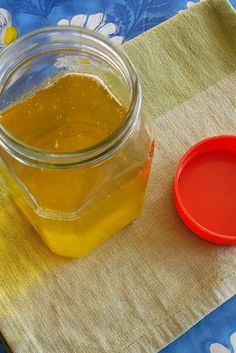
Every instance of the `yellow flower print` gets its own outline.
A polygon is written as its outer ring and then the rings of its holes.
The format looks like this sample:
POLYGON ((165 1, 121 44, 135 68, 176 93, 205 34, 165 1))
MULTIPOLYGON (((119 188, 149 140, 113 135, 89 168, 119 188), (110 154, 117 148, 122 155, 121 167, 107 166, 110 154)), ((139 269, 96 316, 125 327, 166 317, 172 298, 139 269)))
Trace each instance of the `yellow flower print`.
POLYGON ((3 8, 0 8, 0 50, 17 38, 17 31, 15 27, 13 26, 12 25, 12 19, 11 15, 9 11, 3 8))

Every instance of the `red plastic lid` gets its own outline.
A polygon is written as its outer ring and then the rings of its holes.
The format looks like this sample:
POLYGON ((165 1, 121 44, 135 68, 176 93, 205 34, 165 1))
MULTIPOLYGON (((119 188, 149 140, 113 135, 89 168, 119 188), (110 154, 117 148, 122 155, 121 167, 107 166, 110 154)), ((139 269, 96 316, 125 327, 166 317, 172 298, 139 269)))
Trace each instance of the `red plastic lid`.
POLYGON ((236 136, 217 136, 202 141, 194 146, 185 154, 180 163, 176 173, 174 185, 174 197, 177 210, 183 222, 197 235, 211 242, 226 245, 236 245, 236 136))

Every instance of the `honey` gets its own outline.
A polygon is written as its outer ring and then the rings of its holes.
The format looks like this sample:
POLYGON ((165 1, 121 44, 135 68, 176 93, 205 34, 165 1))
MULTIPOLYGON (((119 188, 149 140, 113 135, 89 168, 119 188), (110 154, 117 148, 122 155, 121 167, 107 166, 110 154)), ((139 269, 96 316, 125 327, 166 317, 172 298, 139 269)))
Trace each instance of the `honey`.
POLYGON ((1 122, 3 127, 13 136, 20 141, 32 147, 47 151, 56 152, 67 152, 76 151, 90 147, 101 141, 111 134, 123 121, 127 113, 126 108, 113 96, 102 82, 92 76, 75 74, 68 74, 61 77, 55 81, 26 99, 12 107, 3 113, 1 122))
MULTIPOLYGON (((74 257, 86 255, 137 217, 142 209, 150 164, 146 160, 150 143, 150 138, 140 147, 140 142, 136 148, 127 144, 126 148, 122 148, 116 152, 114 157, 95 164, 73 168, 48 168, 31 166, 21 162, 9 155, 5 155, 1 168, 15 201, 52 251, 57 254, 74 257)), ((43 152, 66 153, 84 150, 102 142, 114 132, 124 121, 127 115, 127 108, 110 91, 101 80, 89 75, 67 74, 33 93, 1 113, 1 124, 6 131, 23 144, 43 152)))

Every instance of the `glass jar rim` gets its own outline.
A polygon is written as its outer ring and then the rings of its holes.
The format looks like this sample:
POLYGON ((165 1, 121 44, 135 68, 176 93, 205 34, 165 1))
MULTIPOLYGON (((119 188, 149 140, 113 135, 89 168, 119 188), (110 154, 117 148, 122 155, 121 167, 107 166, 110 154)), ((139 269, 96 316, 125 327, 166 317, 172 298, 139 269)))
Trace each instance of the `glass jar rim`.
MULTIPOLYGON (((26 164, 35 165, 42 167, 55 168, 63 168, 74 167, 82 165, 88 165, 96 163, 108 158, 116 152, 122 146, 132 133, 137 123, 140 116, 141 102, 141 86, 139 78, 135 68, 126 54, 121 48, 113 44, 111 40, 91 30, 75 26, 48 26, 30 32, 20 37, 3 50, 0 56, 0 70, 2 73, 0 76, 0 93, 4 85, 3 81, 8 81, 11 72, 4 77, 4 72, 6 72, 11 62, 15 59, 13 54, 15 49, 20 50, 21 45, 24 51, 28 40, 36 39, 39 37, 51 35, 57 33, 61 34, 65 33, 70 34, 79 38, 88 39, 115 55, 121 62, 126 72, 129 76, 129 80, 131 85, 131 97, 129 106, 126 117, 121 125, 111 134, 100 142, 87 148, 76 151, 68 152, 52 152, 34 148, 23 143, 15 138, 0 125, 0 145, 17 159, 26 164)), ((66 50, 64 45, 63 49, 66 50)))

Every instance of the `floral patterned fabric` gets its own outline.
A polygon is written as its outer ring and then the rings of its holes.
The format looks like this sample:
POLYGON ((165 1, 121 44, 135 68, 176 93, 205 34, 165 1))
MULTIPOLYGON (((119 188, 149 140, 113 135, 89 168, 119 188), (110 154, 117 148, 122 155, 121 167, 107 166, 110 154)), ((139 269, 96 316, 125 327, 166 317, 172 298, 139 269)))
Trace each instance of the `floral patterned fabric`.
POLYGON ((236 353, 236 296, 226 302, 203 319, 175 341, 167 347, 160 351, 160 353, 236 353))
MULTIPOLYGON (((83 1, 75 0, 0 0, 0 50, 18 36, 30 31, 44 26, 55 25, 77 25, 92 29, 110 38, 118 44, 131 39, 145 31, 175 15, 179 12, 191 6, 201 0, 188 1, 184 0, 90 0, 83 1)), ((236 5, 236 0, 231 0, 232 5, 236 5)))
MULTIPOLYGON (((131 39, 158 24, 164 21, 200 1, 196 0, 191 1, 181 0, 73 0, 0 0, 0 51, 11 42, 18 37, 29 31, 45 26, 54 25, 74 25, 88 28, 108 37, 115 43, 120 44, 131 39)), ((211 353, 236 353, 236 296, 202 320, 185 334, 163 350, 162 353, 188 353, 192 352, 211 353)), ((0 353, 5 353, 4 348, 0 345, 0 353)), ((236 7, 236 0, 231 0, 232 5, 236 7)))

